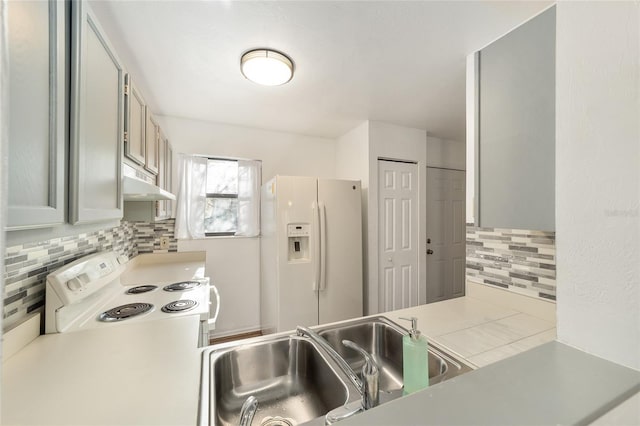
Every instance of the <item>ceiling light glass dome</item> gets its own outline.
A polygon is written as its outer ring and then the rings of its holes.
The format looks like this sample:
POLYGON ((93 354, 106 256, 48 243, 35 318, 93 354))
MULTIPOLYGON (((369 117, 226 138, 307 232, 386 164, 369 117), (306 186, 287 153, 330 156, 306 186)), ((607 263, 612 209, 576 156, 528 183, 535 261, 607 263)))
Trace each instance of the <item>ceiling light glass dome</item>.
POLYGON ((287 56, 279 52, 268 49, 255 49, 249 51, 242 55, 241 62, 241 70, 243 75, 248 79, 259 84, 269 86, 275 86, 284 84, 291 80, 293 76, 294 68, 292 60, 287 56))

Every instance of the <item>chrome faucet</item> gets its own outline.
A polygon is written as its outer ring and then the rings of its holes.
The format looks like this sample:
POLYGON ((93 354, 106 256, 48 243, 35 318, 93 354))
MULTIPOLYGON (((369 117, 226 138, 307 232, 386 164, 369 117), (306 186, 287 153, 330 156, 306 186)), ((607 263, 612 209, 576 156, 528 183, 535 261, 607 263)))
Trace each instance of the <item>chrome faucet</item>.
POLYGON ((240 419, 239 426, 251 426, 254 417, 258 406, 258 402, 257 398, 253 396, 249 396, 246 400, 242 406, 240 413, 240 419))
POLYGON ((349 378, 356 388, 362 393, 363 383, 345 360, 328 344, 326 340, 310 329, 302 326, 297 326, 296 330, 297 336, 307 337, 320 346, 325 350, 338 365, 349 378))
POLYGON ((342 340, 343 345, 351 349, 358 351, 365 359, 365 363, 362 369, 362 387, 361 391, 362 399, 362 409, 367 410, 376 406, 379 404, 379 369, 375 361, 371 355, 361 347, 355 343, 349 340, 342 340))
POLYGON ((349 378, 362 396, 361 401, 356 401, 337 408, 328 413, 325 417, 325 424, 330 425, 337 422, 374 407, 378 405, 379 401, 379 369, 376 362, 370 354, 354 342, 347 340, 343 340, 342 344, 351 349, 358 351, 365 359, 365 363, 362 369, 362 381, 345 360, 320 336, 315 332, 306 327, 298 326, 296 330, 298 336, 306 336, 323 348, 332 358, 349 378))

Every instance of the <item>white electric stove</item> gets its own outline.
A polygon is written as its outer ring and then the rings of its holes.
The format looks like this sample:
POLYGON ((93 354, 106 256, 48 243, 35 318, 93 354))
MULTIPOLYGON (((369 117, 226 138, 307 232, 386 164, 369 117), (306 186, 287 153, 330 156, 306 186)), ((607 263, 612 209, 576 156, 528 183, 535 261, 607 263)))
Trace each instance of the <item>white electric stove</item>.
POLYGON ((120 278, 125 270, 128 260, 125 255, 118 257, 114 252, 100 252, 77 260, 57 270, 47 277, 45 311, 45 330, 46 334, 72 332, 103 327, 115 327, 142 321, 159 321, 189 315, 198 315, 200 319, 199 343, 202 347, 208 343, 208 324, 210 308, 210 287, 208 278, 199 278, 186 281, 155 281, 133 286, 122 285, 120 278))

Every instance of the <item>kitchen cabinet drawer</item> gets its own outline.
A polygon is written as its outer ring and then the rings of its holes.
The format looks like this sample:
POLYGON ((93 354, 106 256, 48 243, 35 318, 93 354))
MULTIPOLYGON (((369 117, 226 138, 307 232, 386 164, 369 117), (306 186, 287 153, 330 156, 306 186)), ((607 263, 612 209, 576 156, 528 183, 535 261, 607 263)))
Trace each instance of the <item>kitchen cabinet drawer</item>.
POLYGON ((65 223, 65 190, 66 122, 68 115, 66 104, 66 82, 67 44, 68 4, 64 2, 16 2, 7 2, 9 60, 8 93, 8 114, 10 124, 8 138, 8 229, 25 229, 65 223))
POLYGON ((139 165, 145 165, 146 157, 146 140, 145 136, 146 124, 146 106, 143 97, 133 83, 131 76, 128 73, 125 77, 125 155, 134 162, 139 165))
POLYGON ((124 108, 124 67, 93 13, 87 1, 77 1, 72 3, 72 59, 71 82, 70 155, 70 219, 72 224, 118 219, 122 217, 121 164, 122 159, 124 108))

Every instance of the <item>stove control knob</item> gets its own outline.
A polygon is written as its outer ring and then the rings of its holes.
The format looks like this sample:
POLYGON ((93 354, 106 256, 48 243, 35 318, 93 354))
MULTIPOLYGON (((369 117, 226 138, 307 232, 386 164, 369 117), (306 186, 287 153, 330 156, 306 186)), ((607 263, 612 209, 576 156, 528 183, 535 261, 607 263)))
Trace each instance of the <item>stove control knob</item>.
POLYGON ((77 291, 81 290, 83 286, 83 282, 77 277, 71 279, 66 282, 67 288, 72 291, 77 291))

